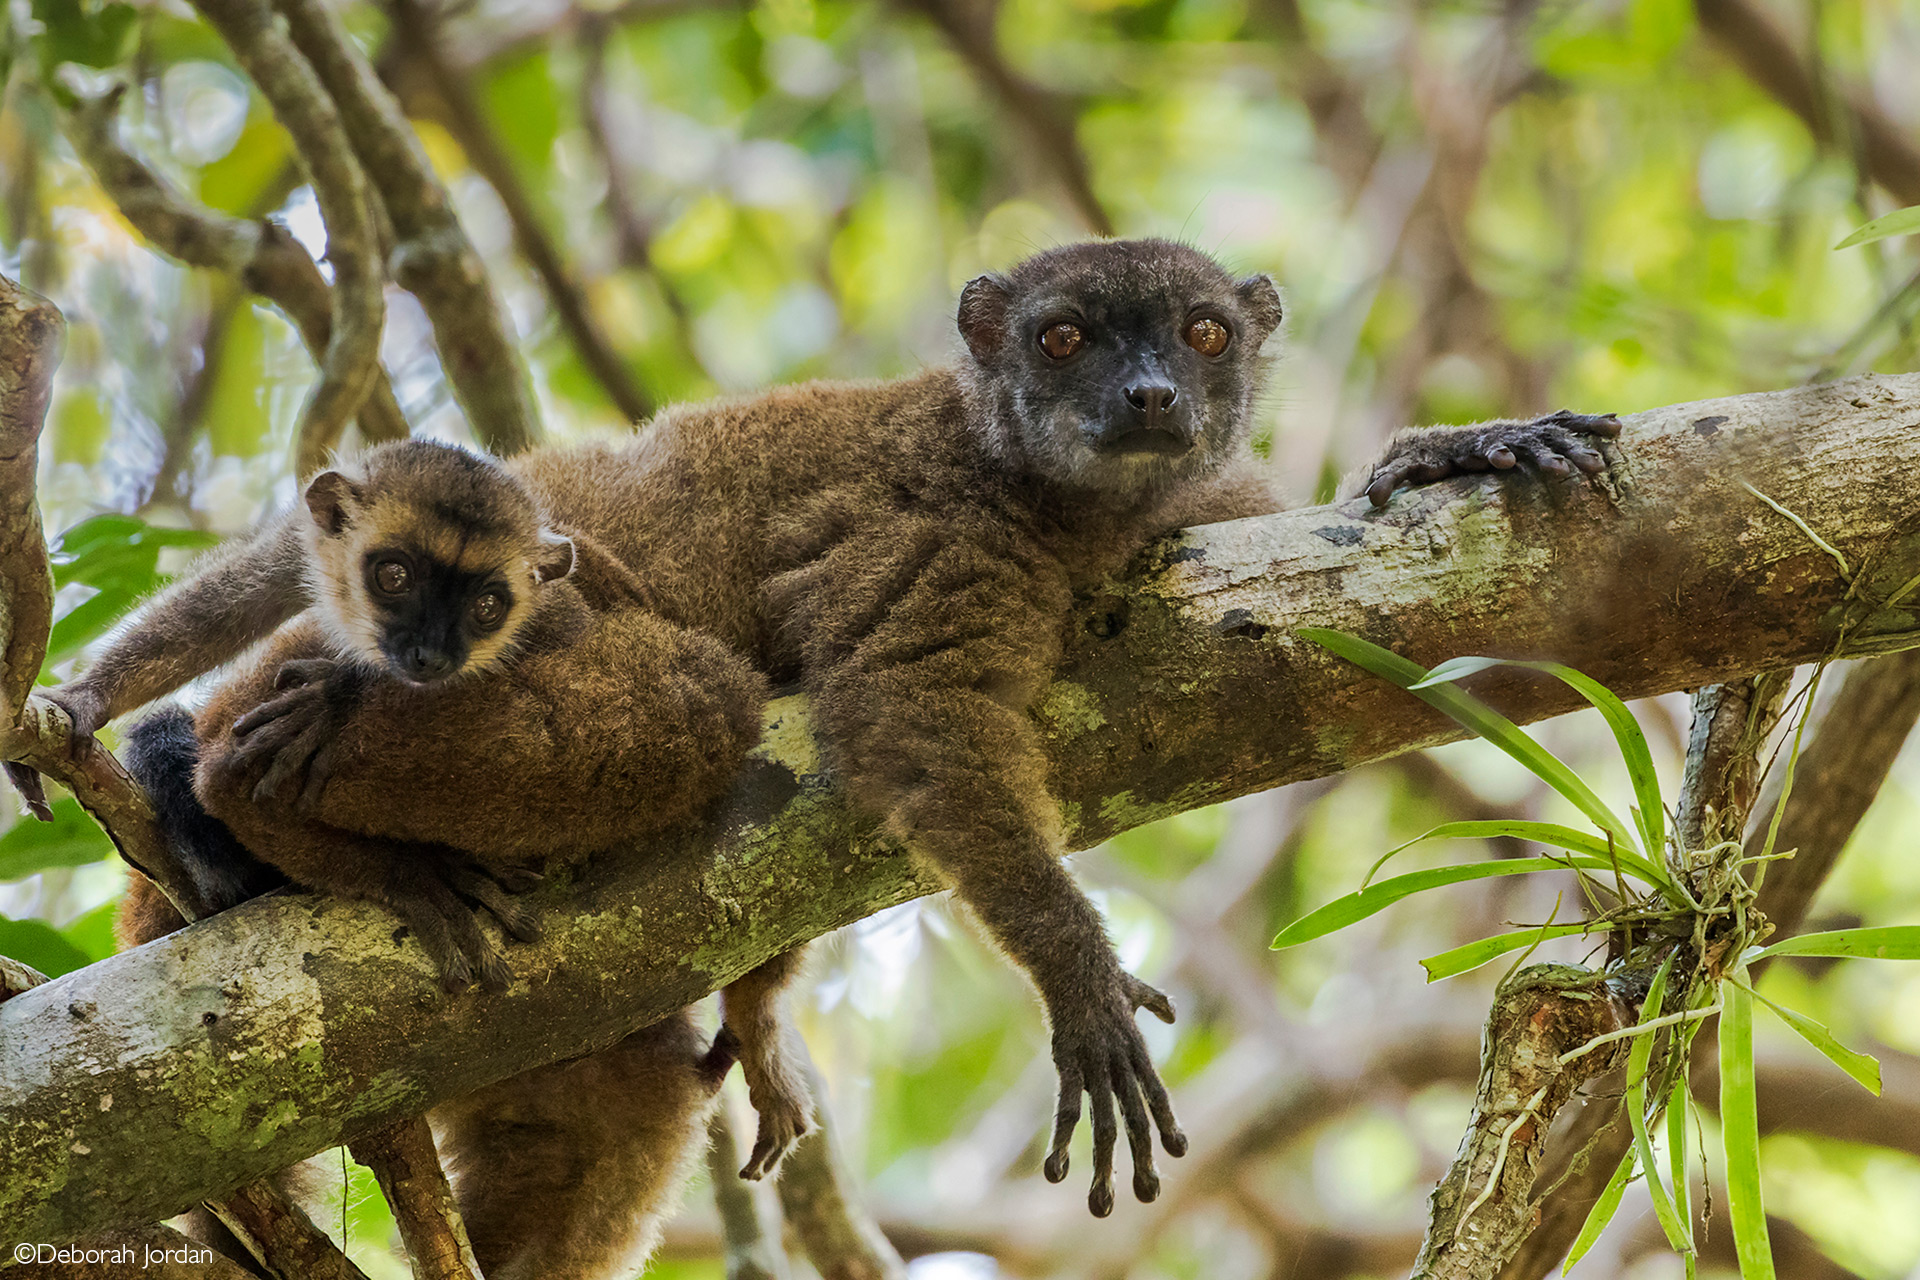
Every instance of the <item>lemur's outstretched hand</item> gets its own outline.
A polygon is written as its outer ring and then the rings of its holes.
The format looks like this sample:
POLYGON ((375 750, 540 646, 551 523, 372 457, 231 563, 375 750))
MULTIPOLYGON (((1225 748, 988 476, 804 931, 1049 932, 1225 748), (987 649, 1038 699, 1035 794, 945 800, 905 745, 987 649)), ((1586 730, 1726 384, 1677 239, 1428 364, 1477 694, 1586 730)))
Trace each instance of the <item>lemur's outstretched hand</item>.
POLYGON ((1157 1198, 1161 1187, 1151 1150, 1156 1127, 1166 1153, 1178 1157, 1187 1151, 1187 1139, 1178 1126, 1166 1089, 1153 1065, 1133 1015, 1145 1007, 1164 1022, 1173 1023, 1176 1014, 1168 996, 1116 967, 1104 989, 1072 1005, 1055 997, 1048 1000, 1053 1055, 1060 1083, 1051 1147, 1042 1169, 1050 1182, 1063 1181, 1069 1170, 1068 1144, 1080 1118, 1082 1093, 1087 1094, 1093 1130, 1094 1172, 1088 1198, 1089 1210, 1097 1217, 1108 1217, 1114 1206, 1113 1173, 1117 1133, 1112 1106, 1118 1101, 1132 1155, 1134 1195, 1144 1204, 1157 1198))
POLYGON ((1605 472, 1608 462, 1592 441, 1617 437, 1622 425, 1614 414, 1586 415, 1563 410, 1528 422, 1504 421, 1467 426, 1422 428, 1398 434, 1371 470, 1361 491, 1375 507, 1384 507, 1398 486, 1426 484, 1460 474, 1521 469, 1560 480, 1578 473, 1589 476, 1605 472))

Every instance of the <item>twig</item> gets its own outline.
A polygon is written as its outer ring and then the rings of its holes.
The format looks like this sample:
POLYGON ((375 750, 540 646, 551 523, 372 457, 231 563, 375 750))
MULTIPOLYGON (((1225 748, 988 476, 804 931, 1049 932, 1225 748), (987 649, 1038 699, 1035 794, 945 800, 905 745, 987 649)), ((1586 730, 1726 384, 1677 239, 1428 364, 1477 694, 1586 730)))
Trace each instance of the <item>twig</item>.
POLYGON ((321 0, 275 0, 296 44, 330 92, 349 139, 390 220, 395 240, 389 264, 396 281, 418 298, 430 321, 449 384, 475 438, 496 454, 513 454, 538 443, 541 433, 527 368, 489 281, 488 271, 456 218, 448 193, 433 174, 415 133, 367 60, 321 0))
POLYGON ((1076 111, 1072 100, 1025 77, 1008 64, 998 46, 992 21, 996 6, 964 6, 953 0, 897 0, 902 8, 921 14, 933 24, 1029 134, 1087 229, 1099 236, 1113 236, 1116 230, 1109 214, 1094 190, 1086 158, 1076 138, 1076 111))
POLYGON ((303 474, 333 447, 365 398, 378 371, 379 340, 385 312, 384 280, 365 175, 342 130, 339 114, 311 68, 290 43, 263 0, 196 0, 197 9, 224 39, 290 135, 310 179, 328 234, 328 259, 333 264, 332 324, 319 379, 302 411, 296 452, 303 474))
POLYGON ((416 1117, 391 1124, 348 1144, 354 1159, 372 1169, 392 1210, 417 1280, 479 1280, 479 1269, 426 1120, 416 1117))
POLYGON ((221 1201, 209 1204, 216 1217, 274 1273, 303 1280, 367 1280, 363 1272, 310 1220, 304 1211, 265 1179, 236 1190, 221 1201))
POLYGON ((505 149, 500 144, 464 74, 450 64, 440 44, 437 19, 419 0, 394 0, 390 7, 397 39, 393 55, 418 63, 434 93, 442 120, 474 166, 496 191, 509 218, 519 250, 540 280, 558 319, 584 364, 622 415, 636 423, 651 417, 655 408, 594 318, 579 282, 572 275, 505 149))
MULTIPOLYGON (((317 362, 324 359, 332 334, 333 293, 303 246, 280 224, 231 218, 195 202, 125 149, 116 135, 115 120, 120 88, 61 112, 64 133, 128 222, 157 249, 188 265, 229 273, 280 309, 291 320, 317 362)), ((369 442, 407 438, 409 430, 384 370, 376 366, 374 380, 357 414, 361 435, 369 442)), ((321 459, 304 455, 298 461, 302 473, 321 459)))
POLYGON ((823 1280, 905 1280, 905 1263, 855 1194, 834 1140, 824 1083, 810 1067, 815 1105, 814 1126, 785 1158, 777 1186, 783 1212, 823 1280))
POLYGON ((758 1203, 758 1185, 739 1178, 741 1156, 724 1096, 708 1122, 707 1164, 715 1205, 720 1221, 727 1280, 785 1280, 788 1274, 787 1260, 777 1241, 768 1238, 763 1228, 758 1203))

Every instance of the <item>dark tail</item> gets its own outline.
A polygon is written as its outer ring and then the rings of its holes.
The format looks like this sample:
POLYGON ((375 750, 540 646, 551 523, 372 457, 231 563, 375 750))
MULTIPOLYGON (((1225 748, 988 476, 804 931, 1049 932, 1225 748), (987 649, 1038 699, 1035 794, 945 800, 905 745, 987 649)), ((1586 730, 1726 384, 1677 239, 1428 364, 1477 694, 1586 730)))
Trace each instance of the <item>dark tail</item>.
POLYGON ((192 718, 182 707, 169 705, 133 725, 126 733, 122 758, 128 770, 152 800, 161 830, 207 902, 218 911, 289 883, 283 873, 254 857, 223 824, 204 809, 192 790, 199 746, 192 718))

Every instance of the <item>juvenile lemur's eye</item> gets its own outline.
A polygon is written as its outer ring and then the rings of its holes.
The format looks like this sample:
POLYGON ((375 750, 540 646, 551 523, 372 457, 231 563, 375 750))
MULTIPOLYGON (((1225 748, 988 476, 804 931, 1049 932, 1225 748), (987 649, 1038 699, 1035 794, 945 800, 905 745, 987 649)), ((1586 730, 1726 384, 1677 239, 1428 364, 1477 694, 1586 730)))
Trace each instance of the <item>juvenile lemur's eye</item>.
POLYGON ((383 593, 390 595, 399 595, 407 591, 411 585, 411 574, 407 566, 397 560, 383 560, 374 567, 373 578, 376 588, 383 593))
POLYGON ((1204 356, 1213 357, 1220 355, 1229 345, 1231 335, 1225 325, 1214 319, 1203 318, 1192 321, 1186 328, 1183 337, 1189 346, 1204 356))
POLYGON ((504 620, 506 612, 506 603, 497 592, 485 592, 473 601, 470 612, 475 624, 489 630, 498 627, 504 620))
POLYGON ((1084 341, 1084 335, 1078 327, 1070 323, 1061 322, 1052 325, 1040 334, 1039 344, 1046 355, 1055 360, 1065 359, 1077 351, 1084 341))

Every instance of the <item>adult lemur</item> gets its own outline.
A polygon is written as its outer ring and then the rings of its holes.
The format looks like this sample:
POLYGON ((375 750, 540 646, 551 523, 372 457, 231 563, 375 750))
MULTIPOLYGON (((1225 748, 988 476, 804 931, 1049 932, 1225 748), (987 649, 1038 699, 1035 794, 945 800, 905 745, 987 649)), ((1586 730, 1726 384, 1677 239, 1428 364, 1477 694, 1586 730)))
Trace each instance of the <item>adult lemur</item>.
MULTIPOLYGON (((664 624, 711 634, 772 679, 805 684, 829 757, 857 804, 941 874, 1036 986, 1045 1005, 1061 1087, 1045 1173, 1059 1181, 1085 1094, 1094 1128, 1093 1213, 1111 1212, 1116 1102, 1132 1149, 1136 1196, 1157 1195, 1151 1132, 1175 1155, 1187 1144, 1133 1018, 1141 1006, 1171 1020, 1167 997, 1122 970, 1097 913, 1063 868, 1059 814, 1029 710, 1055 664, 1074 592, 1123 566, 1151 538, 1178 526, 1269 511, 1275 505, 1246 445, 1261 377, 1260 349, 1283 315, 1267 277, 1234 278, 1193 248, 1148 239, 1068 245, 967 285, 957 315, 967 351, 957 365, 877 384, 813 384, 667 410, 627 444, 541 449, 508 462, 557 531, 591 535, 633 576, 642 606, 664 624)), ((338 751, 309 786, 308 754, 341 733, 395 752, 415 727, 398 699, 362 697, 350 662, 327 669, 328 641, 316 632, 283 694, 262 674, 245 727, 285 746, 229 771, 218 761, 233 739, 211 740, 201 793, 215 813, 236 814, 255 803, 260 833, 276 839, 378 797, 386 774, 349 780, 338 751)), ((242 650, 305 605, 303 555, 273 530, 169 593, 62 697, 83 732, 242 650)), ((1396 484, 1516 465, 1553 475, 1605 465, 1581 436, 1617 431, 1610 419, 1556 418, 1430 431, 1400 441, 1370 477, 1369 496, 1384 504, 1396 484)), ((470 772, 447 771, 449 794, 479 798, 512 783, 480 750, 470 772)))

